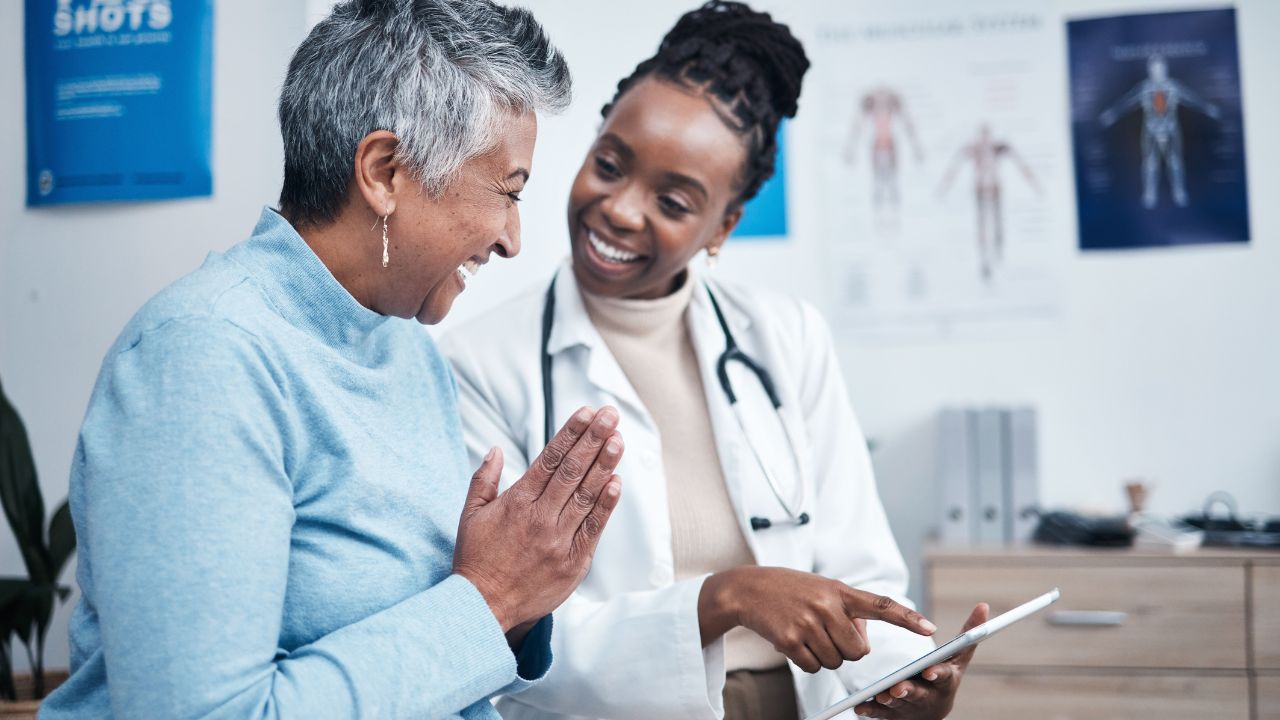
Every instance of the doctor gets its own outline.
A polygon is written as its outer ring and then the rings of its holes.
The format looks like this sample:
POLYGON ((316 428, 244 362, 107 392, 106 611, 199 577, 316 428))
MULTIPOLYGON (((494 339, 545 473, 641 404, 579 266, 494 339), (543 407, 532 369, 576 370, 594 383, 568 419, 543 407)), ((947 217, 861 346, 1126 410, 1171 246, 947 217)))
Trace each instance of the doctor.
MULTIPOLYGON (((748 201, 773 172, 777 123, 793 115, 808 59, 787 28, 739 3, 711 2, 681 18, 656 53, 622 81, 570 192, 568 214, 572 259, 547 285, 446 336, 441 345, 456 370, 465 438, 474 461, 496 444, 507 459, 502 484, 513 483, 542 446, 555 419, 581 405, 616 404, 629 448, 618 470, 629 486, 600 542, 591 572, 556 615, 555 663, 542 685, 498 703, 505 718, 794 718, 820 709, 932 648, 933 625, 905 604, 906 571, 879 500, 862 432, 853 414, 828 331, 818 312, 797 300, 756 288, 712 281, 690 263, 701 251, 714 261, 748 201)), ((857 709, 860 715, 891 718, 942 718, 949 710, 968 656, 932 668, 857 709)), ((983 607, 969 621, 985 620, 983 607)))

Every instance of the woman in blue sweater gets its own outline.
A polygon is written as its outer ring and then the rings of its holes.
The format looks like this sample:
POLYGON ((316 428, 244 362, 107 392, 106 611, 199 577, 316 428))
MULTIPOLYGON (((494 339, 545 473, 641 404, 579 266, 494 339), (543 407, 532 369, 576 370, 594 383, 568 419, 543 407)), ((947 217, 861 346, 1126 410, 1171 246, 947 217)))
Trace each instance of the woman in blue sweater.
POLYGON ((529 13, 475 0, 356 0, 339 5, 302 43, 290 65, 278 109, 286 151, 281 210, 265 209, 250 237, 157 295, 133 318, 104 360, 79 438, 71 479, 71 505, 80 542, 77 579, 83 593, 71 623, 72 677, 45 702, 41 717, 187 718, 192 717, 497 717, 487 697, 519 691, 549 668, 550 613, 580 581, 621 488, 613 471, 623 450, 613 408, 579 410, 515 487, 497 494, 502 455, 492 451, 473 475, 461 440, 452 375, 420 324, 440 321, 465 283, 493 254, 510 258, 519 250, 518 196, 528 178, 538 112, 565 106, 570 84, 565 64, 529 13))

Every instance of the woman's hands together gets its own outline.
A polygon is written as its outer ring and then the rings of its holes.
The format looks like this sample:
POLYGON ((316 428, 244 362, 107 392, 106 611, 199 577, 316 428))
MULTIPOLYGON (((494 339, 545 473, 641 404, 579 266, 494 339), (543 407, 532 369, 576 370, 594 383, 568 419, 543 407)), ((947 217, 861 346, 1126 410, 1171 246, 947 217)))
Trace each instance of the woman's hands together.
MULTIPOLYGON (((929 668, 913 679, 899 683, 870 701, 855 707, 855 713, 859 716, 892 720, 933 720, 946 717, 950 713, 963 675, 976 650, 975 645, 949 660, 929 668)), ((981 603, 974 608, 964 626, 962 632, 967 631, 987 621, 989 613, 988 604, 981 603)))
POLYGON ((746 627, 767 640, 805 672, 817 672, 820 668, 836 669, 847 660, 859 660, 870 651, 865 624, 866 619, 882 620, 923 635, 931 635, 937 628, 921 615, 889 598, 849 587, 843 583, 811 573, 776 567, 745 566, 712 575, 705 581, 699 597, 699 616, 704 647, 738 624, 746 627))
POLYGON ((616 431, 619 416, 616 409, 607 406, 596 412, 584 407, 567 422, 519 480, 503 493, 497 493, 503 460, 500 450, 494 448, 473 476, 458 529, 452 572, 469 580, 484 598, 511 642, 518 642, 533 624, 561 604, 585 577, 602 531, 620 497, 621 481, 614 473, 623 452, 622 438, 616 431))

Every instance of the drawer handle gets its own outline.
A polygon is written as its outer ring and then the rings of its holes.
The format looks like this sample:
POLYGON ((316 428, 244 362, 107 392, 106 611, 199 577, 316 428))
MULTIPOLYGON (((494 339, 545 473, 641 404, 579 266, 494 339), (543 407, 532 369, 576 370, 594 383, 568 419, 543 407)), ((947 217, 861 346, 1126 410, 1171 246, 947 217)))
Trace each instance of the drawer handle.
POLYGON ((1124 625, 1128 618, 1128 614, 1121 611, 1064 610, 1051 612, 1047 616, 1047 620, 1051 625, 1075 627, 1118 627, 1124 625))

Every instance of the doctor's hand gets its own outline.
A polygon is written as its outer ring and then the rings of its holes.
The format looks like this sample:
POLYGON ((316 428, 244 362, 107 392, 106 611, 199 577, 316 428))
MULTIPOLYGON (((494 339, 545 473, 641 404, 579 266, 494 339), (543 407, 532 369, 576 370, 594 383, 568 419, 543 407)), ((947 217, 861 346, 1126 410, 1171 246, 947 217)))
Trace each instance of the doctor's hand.
MULTIPOLYGON (((940 720, 950 713, 963 675, 977 648, 973 646, 949 660, 929 668, 913 679, 899 683, 876 697, 874 701, 869 701, 856 707, 855 712, 858 716, 896 720, 940 720)), ((975 607, 961 631, 967 631, 987 621, 990 608, 983 602, 975 607)))
POLYGON ((452 572, 469 580, 480 592, 514 647, 534 623, 560 605, 585 577, 602 530, 619 500, 622 482, 614 472, 623 453, 622 437, 615 431, 619 417, 614 407, 604 407, 597 412, 585 407, 576 412, 531 465, 528 471, 502 494, 497 493, 503 461, 500 449, 492 449, 472 478, 459 525, 452 572))
POLYGON ((923 635, 931 635, 937 628, 920 614, 887 597, 852 588, 845 584, 816 574, 775 567, 743 566, 712 575, 703 583, 698 606, 704 647, 735 626, 744 626, 768 641, 804 671, 812 673, 824 668, 836 669, 847 660, 858 660, 871 651, 864 622, 868 619, 882 620, 923 635))

